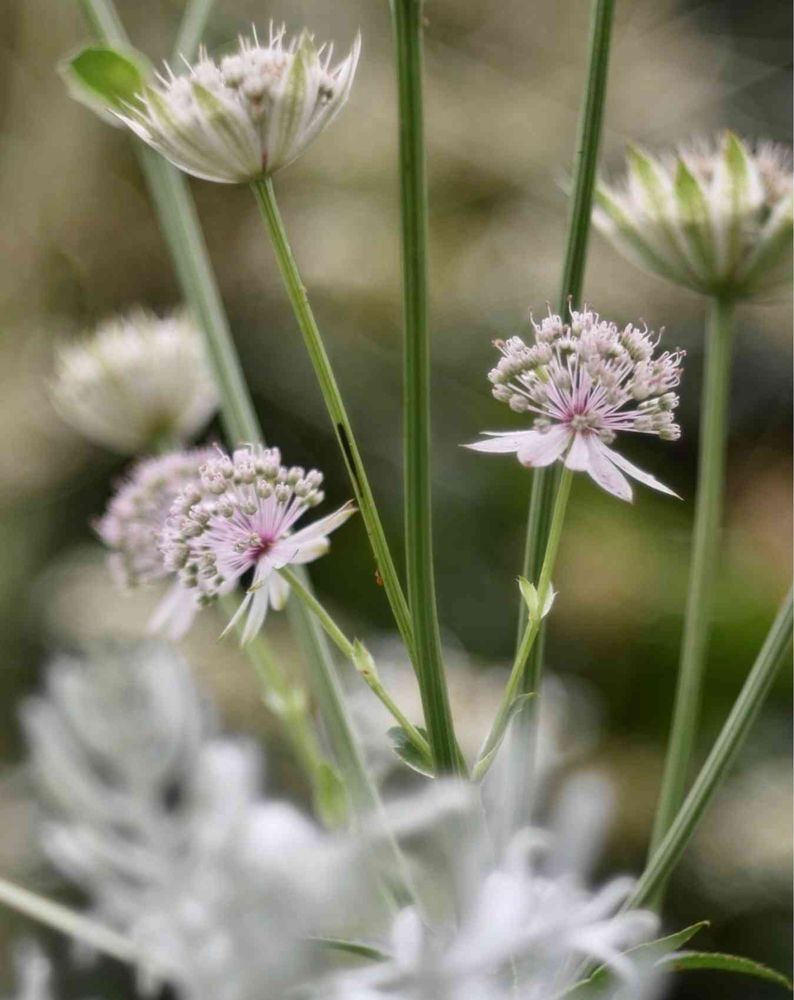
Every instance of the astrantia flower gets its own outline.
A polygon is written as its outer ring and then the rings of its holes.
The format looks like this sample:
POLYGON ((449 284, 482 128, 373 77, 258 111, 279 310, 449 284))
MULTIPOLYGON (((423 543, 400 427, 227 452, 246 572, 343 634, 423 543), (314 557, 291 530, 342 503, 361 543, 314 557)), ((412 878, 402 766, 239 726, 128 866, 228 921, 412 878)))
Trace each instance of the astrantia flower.
POLYGON ((351 503, 298 531, 292 531, 303 514, 323 500, 321 472, 282 465, 280 450, 253 445, 237 449, 231 457, 220 453, 201 468, 199 482, 186 488, 173 503, 162 545, 167 568, 178 573, 183 586, 192 589, 200 605, 217 597, 248 572, 252 574, 249 590, 232 622, 247 613, 242 642, 248 642, 262 627, 269 605, 279 610, 286 604, 289 588, 277 571, 287 566, 308 563, 325 553, 329 546, 328 535, 350 517, 355 509, 351 503))
POLYGON ((243 183, 271 174, 294 160, 336 115, 348 98, 360 51, 359 36, 347 57, 332 68, 332 47, 316 49, 312 37, 306 33, 285 45, 284 29, 271 29, 268 45, 242 38, 238 52, 215 61, 202 51, 198 62, 180 75, 161 78, 160 85, 147 87, 120 118, 142 139, 181 169, 199 178, 226 183, 243 183))
POLYGON ((667 487, 626 460, 620 453, 609 447, 621 431, 655 434, 665 440, 676 440, 681 434, 672 414, 679 401, 673 390, 680 382, 682 352, 654 354, 659 337, 629 325, 622 329, 587 310, 571 313, 570 324, 551 314, 540 323, 533 322, 536 342, 530 347, 518 336, 495 342, 503 356, 489 375, 495 397, 517 412, 534 414, 533 430, 489 434, 489 439, 467 445, 475 451, 517 453, 520 463, 530 467, 547 466, 560 459, 571 470, 586 471, 602 488, 624 500, 632 499, 632 491, 624 473, 661 492, 672 493, 667 487))
POLYGON ((793 221, 791 156, 788 150, 770 143, 761 143, 753 150, 728 131, 718 143, 685 148, 658 158, 636 149, 629 149, 627 178, 621 185, 599 184, 593 221, 618 249, 642 267, 704 294, 743 297, 772 293, 780 285, 788 286, 791 278, 793 221))
POLYGON ((151 449, 164 441, 185 442, 199 431, 217 408, 218 398, 213 379, 206 360, 201 336, 186 314, 179 313, 163 318, 140 309, 102 324, 92 336, 59 349, 56 367, 56 379, 52 389, 54 401, 63 418, 88 438, 123 454, 135 454, 151 449))
MULTIPOLYGON (((160 547, 165 523, 174 500, 186 486, 199 480, 199 468, 218 454, 213 448, 199 448, 141 460, 135 465, 110 502, 106 512, 96 526, 97 533, 110 551, 109 560, 112 572, 123 586, 131 588, 164 580, 175 575, 167 567, 160 547)), ((197 609, 193 594, 175 580, 155 612, 150 625, 152 631, 164 631, 172 639, 179 639, 190 627, 197 609)))
POLYGON ((416 821, 425 826, 425 847, 433 847, 433 887, 447 909, 440 914, 438 897, 423 915, 414 906, 403 909, 396 917, 385 941, 377 943, 390 958, 377 964, 340 974, 332 990, 319 994, 341 1000, 461 1000, 554 1000, 573 984, 584 960, 608 965, 618 980, 631 985, 634 1000, 644 995, 641 973, 625 951, 651 936, 657 925, 656 917, 644 911, 618 912, 634 886, 630 878, 617 878, 592 891, 585 880, 601 840, 609 794, 599 779, 587 777, 572 781, 550 831, 526 828, 508 833, 504 839, 478 821, 476 805, 465 787, 437 782, 420 797, 394 805, 385 813, 398 839, 416 833, 416 821))

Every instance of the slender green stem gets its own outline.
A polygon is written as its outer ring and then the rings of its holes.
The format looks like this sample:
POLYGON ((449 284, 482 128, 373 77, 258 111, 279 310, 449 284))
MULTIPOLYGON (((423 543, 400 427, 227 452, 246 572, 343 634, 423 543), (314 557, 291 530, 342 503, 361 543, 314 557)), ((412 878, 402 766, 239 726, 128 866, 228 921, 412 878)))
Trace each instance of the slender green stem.
POLYGON ((410 614, 392 558, 361 457, 328 356, 307 297, 278 208, 271 180, 263 179, 252 184, 252 188, 272 241, 279 268, 311 361, 347 467, 380 575, 398 627, 409 652, 413 649, 410 614))
POLYGON ((430 444, 430 343, 427 301, 427 209, 422 82, 423 0, 393 0, 398 83, 404 333, 405 535, 407 584, 416 648, 416 659, 425 715, 436 771, 457 772, 463 767, 456 741, 441 653, 433 567, 430 444))
MULTIPOLYGON (((595 182, 605 106, 611 37, 615 0, 593 0, 586 87, 579 123, 572 196, 570 205, 565 260, 559 299, 559 315, 564 316, 569 308, 578 308, 581 304, 595 182)), ((530 581, 536 580, 541 567, 550 521, 550 512, 557 490, 559 470, 555 467, 534 469, 528 517, 523 574, 530 581)), ((532 652, 531 668, 537 671, 543 652, 543 628, 532 652)), ((524 631, 525 610, 522 603, 518 626, 517 645, 524 631)), ((530 690, 528 676, 525 689, 530 690)))
POLYGON ((717 571, 723 492, 733 332, 734 307, 731 302, 715 298, 711 305, 705 345, 705 374, 702 394, 698 476, 691 566, 681 656, 673 717, 661 790, 651 842, 650 857, 654 855, 676 816, 684 798, 691 759, 696 741, 705 667, 708 635, 711 621, 713 589, 717 571))
POLYGON ((214 0, 187 0, 174 47, 173 53, 175 59, 183 58, 189 62, 193 59, 200 43, 208 19, 214 4, 214 0))
POLYGON ((351 660, 367 684, 407 734, 413 744, 425 758, 429 759, 431 755, 427 741, 413 724, 407 718, 382 684, 372 661, 364 647, 358 644, 362 655, 356 650, 356 645, 347 638, 324 606, 302 583, 293 570, 285 568, 279 572, 290 585, 295 594, 316 617, 331 640, 346 658, 351 660), (368 661, 364 668, 360 662, 363 657, 368 661))
MULTIPOLYGON (((221 409, 224 428, 230 443, 262 441, 263 437, 236 352, 195 208, 186 179, 161 157, 139 142, 135 148, 186 300, 193 311, 204 335, 221 397, 221 409)), ((365 765, 361 750, 343 699, 332 655, 321 628, 301 604, 291 601, 288 611, 290 622, 306 658, 313 692, 355 809, 362 812, 379 806, 379 798, 365 765)), ((98 37, 110 44, 128 44, 128 39, 111 0, 78 0, 83 12, 98 37)))
POLYGON ((115 931, 74 911, 60 903, 33 892, 0 876, 0 900, 1 904, 123 963, 135 965, 140 964, 141 954, 132 941, 115 931))
POLYGON ((521 692, 526 672, 530 674, 532 692, 537 695, 541 684, 542 662, 537 660, 534 671, 526 671, 527 662, 541 627, 545 607, 550 593, 552 572, 555 566, 573 478, 573 471, 563 466, 553 507, 546 549, 537 587, 538 613, 528 617, 496 718, 479 756, 479 762, 484 764, 503 737, 514 703, 521 692))
POLYGON ((646 904, 657 897, 691 839, 697 825, 711 799, 733 763, 769 692, 779 669, 784 661, 792 639, 792 595, 790 591, 773 624, 739 695, 714 745, 676 816, 656 848, 626 907, 635 908, 646 904))

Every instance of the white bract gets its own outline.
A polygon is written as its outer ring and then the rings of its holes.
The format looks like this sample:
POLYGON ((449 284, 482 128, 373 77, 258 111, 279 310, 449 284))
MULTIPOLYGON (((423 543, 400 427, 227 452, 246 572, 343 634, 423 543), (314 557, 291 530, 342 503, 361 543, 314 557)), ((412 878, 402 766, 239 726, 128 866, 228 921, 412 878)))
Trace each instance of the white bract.
POLYGON ((642 267, 704 294, 731 297, 764 296, 791 284, 793 222, 791 153, 771 143, 759 143, 754 150, 729 131, 717 143, 687 146, 658 158, 636 148, 629 148, 627 176, 621 184, 599 184, 593 221, 620 251, 642 267))
POLYGON ((332 47, 315 48, 312 36, 305 32, 286 45, 284 29, 271 29, 268 44, 262 46, 254 33, 253 40, 241 39, 238 51, 215 62, 203 51, 198 61, 183 74, 161 77, 159 85, 148 86, 119 117, 142 139, 178 167, 196 177, 223 183, 245 183, 271 174, 294 160, 333 119, 348 99, 359 56, 361 39, 357 36, 348 57, 332 67, 332 47))
POLYGON ((219 405, 213 377, 207 363, 200 333, 186 314, 178 313, 162 318, 140 308, 101 324, 93 335, 59 349, 56 361, 56 376, 52 389, 54 402, 62 417, 87 438, 123 454, 132 455, 154 449, 164 442, 179 443, 189 440, 205 425, 219 405))
POLYGON ((530 346, 517 336, 495 343, 503 356, 489 375, 495 398, 508 404, 514 411, 534 415, 532 430, 488 434, 488 439, 467 445, 475 451, 517 454, 519 461, 529 467, 547 466, 560 459, 570 470, 585 471, 604 489, 624 500, 633 498, 627 475, 660 492, 672 494, 671 490, 610 447, 620 432, 654 434, 665 440, 676 440, 681 432, 672 415, 680 400, 672 390, 680 384, 682 352, 654 354, 659 338, 649 331, 629 325, 622 329, 586 309, 582 312, 572 311, 569 324, 552 314, 533 326, 536 342, 530 346))

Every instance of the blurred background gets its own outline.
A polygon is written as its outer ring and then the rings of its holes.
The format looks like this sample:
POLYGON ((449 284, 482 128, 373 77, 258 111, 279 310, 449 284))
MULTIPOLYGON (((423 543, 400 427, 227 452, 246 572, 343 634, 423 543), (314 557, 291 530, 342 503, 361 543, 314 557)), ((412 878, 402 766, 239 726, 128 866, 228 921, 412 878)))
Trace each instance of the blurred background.
MULTIPOLYGON (((128 137, 69 100, 55 70, 59 59, 89 37, 76 3, 63 0, 4 0, 0 70, 0 502, 0 871, 55 893, 62 889, 34 855, 16 712, 53 652, 105 634, 140 635, 158 595, 114 591, 91 528, 125 463, 88 444, 59 422, 46 393, 56 344, 137 303, 167 311, 181 299, 128 137)), ((563 188, 574 145, 589 20, 585 0, 427 0, 427 123, 430 171, 436 541, 439 599, 455 697, 469 747, 484 734, 512 650, 529 476, 516 462, 482 459, 458 447, 485 429, 507 429, 516 419, 491 397, 485 376, 494 359, 491 338, 526 331, 529 314, 557 301, 567 206, 563 188)), ((688 561, 702 356, 703 303, 699 298, 634 270, 594 233, 586 280, 586 299, 606 317, 666 328, 666 346, 686 348, 681 442, 630 441, 627 454, 682 494, 681 503, 638 488, 634 506, 616 502, 583 477, 577 482, 555 583, 560 593, 548 641, 548 658, 569 706, 558 738, 588 731, 587 762, 610 773, 620 806, 604 868, 637 871, 643 863, 672 701, 688 561)), ((276 183, 285 217, 395 548, 401 535, 400 328, 395 92, 387 0, 222 1, 216 5, 205 40, 224 46, 253 21, 283 20, 346 46, 360 26, 365 48, 351 101, 335 125, 276 183)), ((605 169, 617 169, 627 138, 656 149, 729 126, 748 138, 791 142, 791 5, 785 1, 619 0, 602 152, 605 169)), ((791 567, 791 303, 741 308, 731 411, 727 506, 701 748, 706 753, 732 702, 789 582, 791 567)), ((666 919, 670 931, 705 917, 713 922, 697 945, 749 955, 786 971, 790 966, 791 799, 789 677, 784 675, 672 885, 666 919)), ((248 190, 191 181, 236 340, 268 439, 281 445, 288 461, 325 469, 331 506, 350 492, 322 403, 248 190)), ((354 522, 334 537, 333 554, 312 571, 322 596, 351 630, 395 659, 394 681, 415 704, 410 676, 393 649, 386 598, 376 585, 362 524, 354 522)), ((305 791, 277 743, 246 666, 207 614, 185 649, 231 730, 255 733, 268 745, 270 782, 300 797, 305 791)), ((120 11, 135 44, 156 60, 168 55, 182 8, 176 0, 119 0, 120 11)), ((677 978, 674 1000, 761 998, 780 994, 718 973, 677 978)), ((129 986, 121 972, 104 968, 64 980, 62 996, 125 996, 129 986)), ((25 923, 2 911, 0 935, 17 936, 25 923)))

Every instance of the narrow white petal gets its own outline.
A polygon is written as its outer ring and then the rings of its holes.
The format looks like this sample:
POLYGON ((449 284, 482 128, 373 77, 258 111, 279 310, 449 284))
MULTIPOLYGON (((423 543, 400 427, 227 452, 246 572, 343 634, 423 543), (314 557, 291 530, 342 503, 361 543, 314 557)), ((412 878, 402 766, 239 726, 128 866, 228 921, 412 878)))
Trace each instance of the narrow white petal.
POLYGON ((608 492, 625 501, 631 502, 633 496, 631 487, 628 481, 613 462, 614 453, 597 437, 593 435, 586 439, 590 459, 587 471, 595 482, 608 492))
POLYGON ((268 584, 269 588, 269 596, 270 602, 275 610, 283 610, 289 597, 290 589, 289 585, 280 574, 274 573, 270 579, 268 584))
POLYGON ((518 450, 518 459, 524 465, 530 467, 541 467, 549 465, 561 457, 571 439, 571 431, 567 426, 557 425, 544 432, 532 431, 533 438, 526 437, 524 442, 518 450))
POLYGON ((590 455, 587 443, 587 439, 590 435, 577 434, 573 435, 573 441, 564 463, 566 467, 574 471, 590 471, 590 455))
POLYGON ((158 604, 147 626, 149 633, 161 633, 172 641, 177 641, 185 635, 192 624, 198 609, 193 591, 182 586, 179 582, 175 582, 169 589, 158 604))
POLYGON ((631 463, 615 450, 607 449, 608 454, 611 462, 631 477, 649 487, 658 491, 675 497, 681 499, 679 495, 659 481, 656 478, 640 469, 631 463))
POLYGON ((516 432, 484 432, 489 435, 488 439, 464 445, 465 447, 476 451, 494 453, 506 453, 517 452, 523 444, 534 439, 538 432, 532 430, 516 432))
POLYGON ((297 532, 285 540, 297 551, 303 548, 306 543, 311 542, 328 535, 351 517, 358 510, 352 502, 348 502, 335 512, 314 522, 305 528, 297 532))

